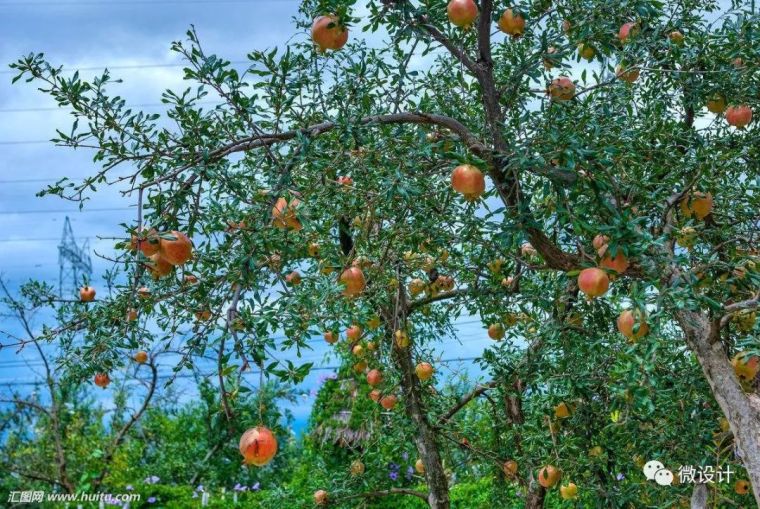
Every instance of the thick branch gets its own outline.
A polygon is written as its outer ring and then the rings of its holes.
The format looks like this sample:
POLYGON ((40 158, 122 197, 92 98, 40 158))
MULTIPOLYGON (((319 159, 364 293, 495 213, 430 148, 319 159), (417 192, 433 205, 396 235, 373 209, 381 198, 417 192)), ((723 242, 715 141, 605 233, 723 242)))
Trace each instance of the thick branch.
POLYGON ((438 422, 438 426, 444 426, 451 418, 471 401, 491 389, 497 386, 499 382, 493 380, 485 384, 478 386, 469 393, 462 397, 455 405, 439 418, 438 422))

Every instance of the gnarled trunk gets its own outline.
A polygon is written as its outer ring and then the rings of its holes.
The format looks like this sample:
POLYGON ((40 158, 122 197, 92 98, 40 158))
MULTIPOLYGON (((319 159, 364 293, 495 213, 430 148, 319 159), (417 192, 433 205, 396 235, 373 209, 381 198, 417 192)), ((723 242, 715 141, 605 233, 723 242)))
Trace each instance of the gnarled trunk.
POLYGON ((712 341, 709 321, 701 314, 689 311, 680 311, 677 316, 680 326, 685 332, 687 343, 699 361, 713 394, 729 424, 751 484, 756 502, 760 507, 760 397, 756 394, 748 394, 744 392, 723 349, 721 341, 712 341))
POLYGON ((429 491, 428 502, 432 509, 450 509, 448 481, 444 471, 434 430, 429 422, 425 413, 418 380, 415 374, 410 348, 398 348, 390 338, 393 345, 393 357, 396 364, 401 373, 401 385, 403 392, 403 400, 407 414, 414 424, 417 431, 415 442, 421 459, 425 467, 425 475, 429 491))

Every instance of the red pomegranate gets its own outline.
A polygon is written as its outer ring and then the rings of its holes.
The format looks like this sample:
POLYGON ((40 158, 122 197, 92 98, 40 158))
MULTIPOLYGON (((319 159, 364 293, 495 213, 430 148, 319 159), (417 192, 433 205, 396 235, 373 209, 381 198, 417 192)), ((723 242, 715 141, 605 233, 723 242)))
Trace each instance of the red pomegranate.
POLYGON ((383 408, 387 410, 391 410, 396 404, 398 400, 398 399, 395 395, 391 394, 392 395, 387 395, 381 398, 380 403, 383 408))
POLYGON ((553 80, 548 88, 548 92, 552 100, 557 101, 566 101, 572 99, 575 95, 575 86, 572 80, 568 77, 563 76, 553 80))
POLYGON ((451 23, 462 28, 469 28, 478 16, 478 8, 473 0, 452 0, 448 3, 447 10, 448 17, 451 23))
POLYGON ((357 341, 361 338, 362 332, 362 328, 357 325, 351 325, 346 331, 346 335, 347 339, 353 342, 357 341))
POLYGON ((97 373, 94 378, 94 384, 104 389, 109 385, 111 381, 109 375, 106 373, 97 373))
POLYGON ((363 273, 360 268, 352 266, 343 271, 343 272, 340 276, 340 282, 345 286, 343 294, 347 296, 355 296, 361 294, 367 284, 363 273))
POLYGON ((322 53, 328 50, 340 50, 346 43, 348 39, 348 30, 345 26, 341 25, 339 19, 334 15, 318 16, 313 22, 311 30, 312 39, 322 53))
POLYGON ((620 27, 618 36, 621 42, 625 43, 626 42, 637 34, 639 30, 638 25, 634 22, 629 22, 624 24, 620 27))
POLYGON ((485 179, 483 173, 473 165, 465 164, 456 167, 451 174, 451 183, 454 190, 464 196, 466 200, 473 201, 480 197, 485 192, 485 179))
POLYGON ((629 262, 626 257, 622 252, 623 251, 618 251, 616 255, 613 258, 609 253, 605 254, 600 263, 601 267, 611 270, 619 274, 625 273, 629 266, 629 262))
POLYGON ((628 83, 634 83, 639 77, 641 71, 637 68, 626 68, 619 64, 616 68, 616 75, 619 79, 628 83))
POLYGON ((263 466, 270 462, 277 452, 278 446, 276 438, 268 428, 261 426, 253 428, 251 428, 244 432, 240 439, 239 445, 239 449, 244 458, 244 463, 248 465, 263 466))
POLYGON ((638 339, 645 336, 649 331, 649 327, 644 318, 641 312, 637 311, 625 310, 619 316, 617 320, 617 327, 619 331, 624 336, 631 339, 638 339), (638 329, 634 334, 634 327, 636 323, 640 324, 638 329))
POLYGON ((280 197, 276 202, 272 209, 273 226, 283 229, 301 230, 302 226, 296 215, 295 211, 300 204, 300 202, 297 198, 293 198, 289 203, 285 198, 280 197))
POLYGON ((383 376, 380 370, 376 369, 371 369, 367 374, 366 379, 368 384, 373 387, 379 385, 383 380, 383 376))
POLYGON ((588 268, 582 270, 578 276, 578 284, 581 291, 591 298, 603 295, 607 292, 609 285, 609 278, 604 270, 597 268, 588 268))
POLYGON ((728 124, 738 128, 743 128, 751 122, 752 118, 752 111, 748 105, 739 105, 737 106, 729 106, 725 112, 725 117, 728 124))
POLYGON ((506 9, 500 18, 498 23, 499 29, 511 36, 516 38, 521 36, 524 32, 525 28, 525 19, 521 14, 510 9, 506 9))
POLYGON ((181 232, 177 231, 171 231, 167 238, 160 237, 159 244, 159 253, 165 261, 172 265, 182 265, 191 259, 192 255, 192 243, 188 236, 181 232))

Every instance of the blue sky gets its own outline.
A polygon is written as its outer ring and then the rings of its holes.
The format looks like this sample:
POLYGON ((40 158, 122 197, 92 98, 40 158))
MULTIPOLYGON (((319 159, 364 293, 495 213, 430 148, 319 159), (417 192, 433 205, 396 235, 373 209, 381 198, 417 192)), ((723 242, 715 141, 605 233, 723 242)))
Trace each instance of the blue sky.
MULTIPOLYGON (((191 24, 195 25, 207 53, 216 53, 233 62, 243 61, 250 50, 283 46, 292 37, 305 37, 306 33, 297 33, 293 19, 297 14, 298 0, 211 1, 71 0, 17 2, 0 0, 0 32, 4 41, 0 48, 0 185, 0 272, 13 289, 29 277, 58 284, 58 246, 65 215, 69 216, 78 240, 89 239, 94 267, 94 287, 102 283, 101 275, 110 264, 96 255, 110 255, 114 241, 96 238, 120 235, 118 224, 134 220, 134 200, 122 197, 116 190, 100 189, 79 213, 76 204, 52 197, 36 198, 34 193, 63 176, 80 177, 96 172, 89 152, 55 147, 46 141, 55 135, 55 129, 69 127, 71 118, 66 111, 50 109, 56 105, 32 86, 10 83, 14 74, 5 66, 25 54, 43 52, 50 61, 70 69, 85 69, 81 74, 92 77, 106 67, 125 82, 116 89, 131 105, 148 105, 145 111, 160 112, 159 97, 164 88, 182 88, 182 73, 177 56, 168 50, 171 42, 182 38, 191 24)), ((39 375, 31 349, 18 353, 11 349, 0 350, 0 384, 12 381, 31 382, 39 375)), ((474 357, 490 342, 481 325, 471 318, 462 318, 460 343, 452 339, 447 345, 445 358, 474 357)), ((322 367, 332 365, 327 346, 315 341, 314 350, 301 359, 322 367)), ((298 405, 290 405, 300 429, 304 424, 314 397, 305 396, 298 405)), ((478 369, 470 363, 452 363, 441 369, 478 375, 478 369)), ((300 387, 306 394, 312 391, 325 371, 316 371, 300 387)), ((185 398, 192 398, 194 387, 186 382, 178 386, 185 398)), ((110 390, 94 392, 105 405, 110 405, 110 390)), ((14 330, 14 325, 4 319, 2 329, 14 330)), ((161 370, 168 373, 172 366, 166 363, 161 370)), ((0 394, 9 389, 0 385, 0 394)))

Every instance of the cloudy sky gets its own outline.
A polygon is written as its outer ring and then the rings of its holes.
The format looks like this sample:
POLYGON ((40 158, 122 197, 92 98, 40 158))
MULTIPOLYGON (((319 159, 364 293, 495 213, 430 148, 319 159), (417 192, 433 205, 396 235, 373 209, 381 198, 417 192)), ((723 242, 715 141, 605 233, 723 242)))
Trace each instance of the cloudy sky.
MULTIPOLYGON (((119 235, 119 223, 134 221, 134 201, 112 190, 101 189, 80 213, 76 204, 52 197, 37 198, 34 193, 63 176, 80 177, 93 174, 97 169, 87 151, 59 148, 46 141, 55 136, 55 129, 70 127, 70 114, 55 107, 55 103, 26 83, 10 84, 14 73, 6 66, 25 54, 42 52, 52 62, 68 69, 81 69, 84 76, 95 76, 106 67, 112 70, 112 76, 124 79, 117 92, 131 104, 151 112, 161 112, 160 95, 164 89, 183 87, 180 60, 168 50, 172 41, 182 39, 190 24, 194 24, 208 53, 215 53, 233 62, 242 62, 249 51, 283 45, 292 37, 304 38, 307 34, 296 32, 293 17, 297 15, 298 0, 38 0, 16 1, 0 0, 0 64, 0 260, 0 273, 13 289, 30 277, 58 285, 58 247, 65 216, 70 218, 76 238, 89 241, 94 268, 93 286, 97 287, 109 263, 96 256, 110 254, 114 240, 97 238, 119 235)), ((0 394, 8 391, 11 383, 34 381, 39 375, 33 351, 0 350, 0 394)), ((489 342, 482 325, 470 318, 463 318, 458 342, 453 339, 447 346, 445 358, 476 357, 489 342)), ((304 358, 321 366, 333 365, 324 345, 316 341, 314 350, 304 358)), ((303 403, 292 407, 299 427, 303 426, 313 397, 305 395, 303 403)), ((478 369, 469 363, 449 363, 445 368, 478 376, 478 369)), ((325 370, 315 372, 301 387, 307 394, 314 390, 325 370)), ((19 332, 13 323, 3 318, 2 329, 19 332)), ((110 401, 109 390, 96 393, 106 406, 110 401)), ((189 396, 194 389, 188 382, 181 389, 189 396)), ((169 372, 172 366, 164 365, 162 371, 169 372)))

